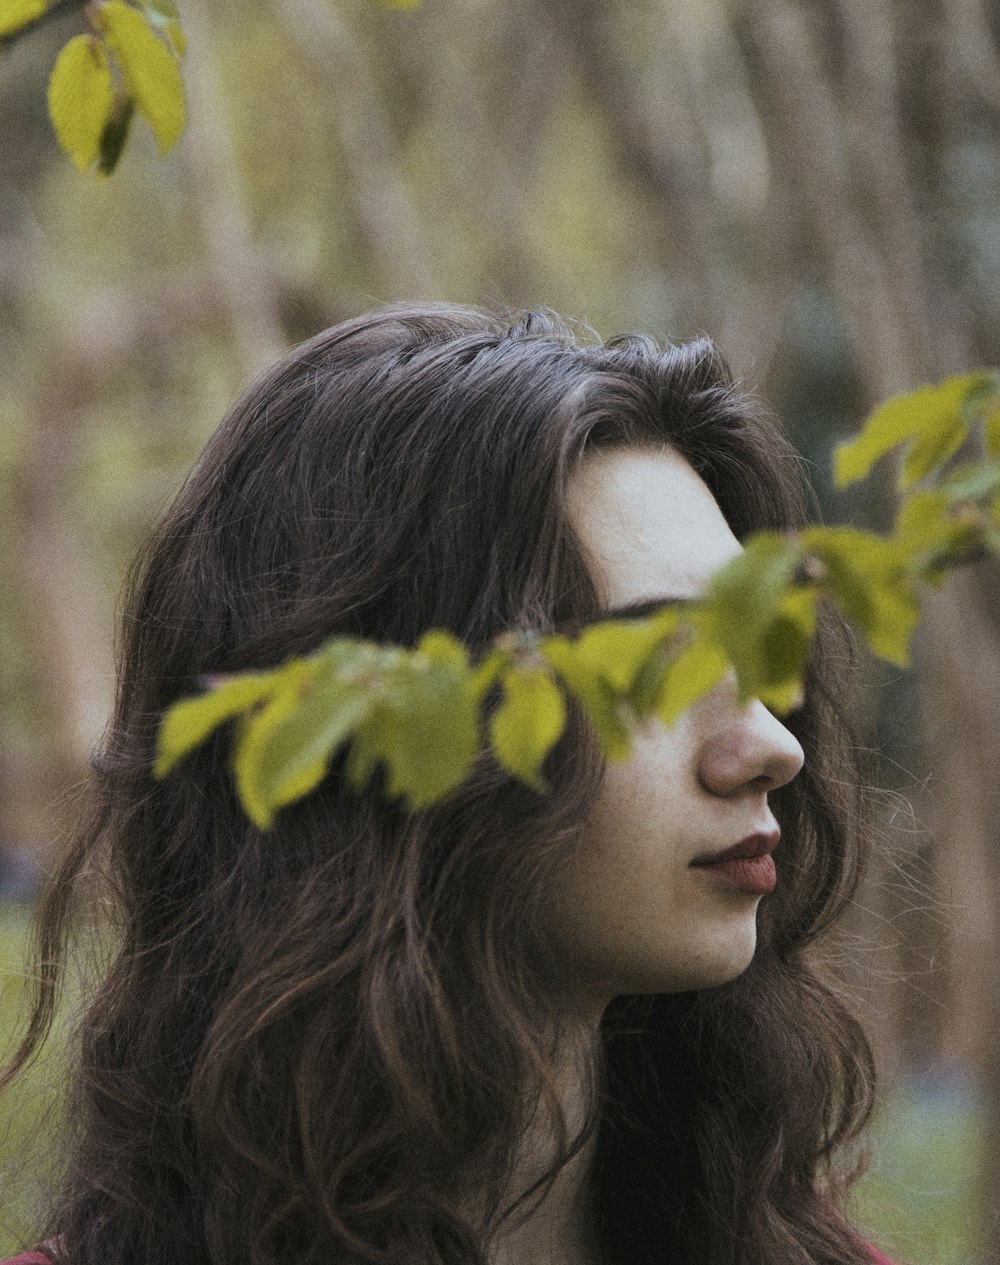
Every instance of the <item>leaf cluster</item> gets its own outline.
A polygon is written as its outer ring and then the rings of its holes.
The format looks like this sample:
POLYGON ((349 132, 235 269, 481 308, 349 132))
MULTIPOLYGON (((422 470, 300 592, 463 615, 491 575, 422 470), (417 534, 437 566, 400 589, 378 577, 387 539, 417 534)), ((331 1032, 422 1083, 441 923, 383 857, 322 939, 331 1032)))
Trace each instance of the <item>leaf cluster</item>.
MULTIPOLYGON (((129 137, 132 121, 137 111, 149 123, 161 153, 169 152, 183 131, 186 117, 185 94, 178 64, 187 46, 175 0, 93 0, 81 8, 91 29, 70 39, 58 54, 48 84, 48 111, 58 142, 81 172, 94 167, 101 174, 110 175, 119 161, 129 137)), ((54 9, 46 0, 0 0, 0 41, 15 39, 41 23, 54 9)))
POLYGON ((266 830, 279 809, 311 792, 323 780, 335 755, 346 750, 348 778, 359 788, 382 767, 388 794, 423 809, 458 788, 486 747, 506 771, 538 792, 545 792, 544 762, 565 729, 568 698, 580 707, 608 759, 626 759, 636 727, 653 717, 667 726, 732 671, 742 699, 756 697, 782 715, 799 704, 820 601, 829 601, 853 624, 876 656, 904 666, 919 615, 919 590, 982 552, 1000 553, 1000 376, 984 372, 952 379, 891 400, 870 417, 859 435, 836 452, 836 477, 841 486, 867 475, 879 458, 903 445, 898 482, 901 496, 893 530, 885 536, 848 526, 811 526, 798 533, 757 532, 746 541, 743 552, 714 574, 702 598, 640 619, 599 621, 574 634, 505 633, 478 662, 448 632, 428 631, 413 650, 336 637, 309 657, 291 659, 277 668, 216 678, 203 694, 175 703, 162 718, 154 774, 162 778, 225 722, 236 723, 232 765, 240 798, 250 818, 266 830), (981 427, 983 454, 972 460, 953 460, 975 427, 981 427))

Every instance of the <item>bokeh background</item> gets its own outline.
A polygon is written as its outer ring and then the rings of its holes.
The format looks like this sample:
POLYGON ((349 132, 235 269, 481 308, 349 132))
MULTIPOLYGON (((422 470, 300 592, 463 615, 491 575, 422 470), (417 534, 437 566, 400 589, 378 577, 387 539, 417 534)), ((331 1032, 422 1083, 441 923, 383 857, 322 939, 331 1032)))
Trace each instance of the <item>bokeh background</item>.
MULTIPOLYGON (((371 0, 181 0, 190 124, 177 149, 162 159, 142 123, 112 178, 82 177, 58 151, 45 114, 45 82, 59 47, 85 23, 70 0, 63 13, 0 54, 0 886, 0 1024, 11 1034, 23 985, 22 940, 34 890, 73 827, 74 799, 110 708, 116 595, 134 543, 166 503, 236 392, 285 346, 385 299, 426 298, 555 308, 606 334, 640 328, 677 341, 706 331, 723 346, 737 376, 774 405, 806 459, 826 519, 882 526, 892 510, 888 476, 838 498, 829 484, 830 452, 878 401, 926 380, 1000 362, 1000 9, 995 0, 439 0, 402 8, 371 0)), ((964 569, 927 600, 912 673, 869 663, 862 674, 880 763, 879 854, 846 931, 827 954, 874 1032, 885 1079, 870 1168, 856 1207, 878 1243, 913 1265, 1000 1264, 1000 777, 1000 585, 995 562, 964 569)), ((44 1104, 59 1067, 58 1040, 42 1068, 1 1105, 9 1162, 0 1199, 0 1250, 28 1236, 44 1170, 20 1162, 23 1146, 56 1157, 59 1142, 38 1146, 59 1120, 44 1104)))

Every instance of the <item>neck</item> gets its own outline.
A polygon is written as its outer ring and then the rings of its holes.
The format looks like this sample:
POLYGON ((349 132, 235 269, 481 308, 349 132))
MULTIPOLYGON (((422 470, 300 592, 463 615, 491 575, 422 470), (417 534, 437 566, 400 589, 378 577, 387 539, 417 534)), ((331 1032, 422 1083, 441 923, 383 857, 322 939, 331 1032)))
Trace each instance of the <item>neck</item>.
MULTIPOLYGON (((490 1256, 491 1265, 596 1265, 599 1260, 593 1211, 592 1183, 596 1138, 595 1132, 558 1173, 542 1202, 536 1208, 537 1193, 526 1202, 527 1214, 520 1208, 499 1229, 490 1256)), ((555 1076, 550 1085, 564 1113, 568 1141, 576 1137, 586 1122, 591 1089, 588 1068, 599 1034, 595 1027, 564 1040, 558 1049, 555 1076)), ((546 1104, 546 1095, 542 1094, 520 1145, 508 1189, 508 1204, 534 1184, 552 1163, 558 1138, 546 1104)))

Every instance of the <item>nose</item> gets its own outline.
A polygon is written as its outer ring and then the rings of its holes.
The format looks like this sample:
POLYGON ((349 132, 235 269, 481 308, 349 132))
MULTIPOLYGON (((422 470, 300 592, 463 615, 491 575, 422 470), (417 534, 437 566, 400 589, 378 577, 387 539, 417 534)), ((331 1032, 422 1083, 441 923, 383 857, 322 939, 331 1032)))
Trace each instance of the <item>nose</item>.
POLYGON ((804 752, 799 742, 780 720, 758 700, 753 700, 744 707, 729 712, 728 723, 721 724, 705 738, 699 754, 698 778, 703 789, 716 796, 729 797, 749 791, 766 793, 788 783, 798 774, 804 763, 804 752))

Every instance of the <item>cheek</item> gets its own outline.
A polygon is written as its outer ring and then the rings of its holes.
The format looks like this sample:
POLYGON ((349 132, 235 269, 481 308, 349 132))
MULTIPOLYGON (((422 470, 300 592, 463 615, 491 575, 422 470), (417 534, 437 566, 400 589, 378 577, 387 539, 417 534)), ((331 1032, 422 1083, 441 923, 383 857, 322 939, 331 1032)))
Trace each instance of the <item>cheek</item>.
POLYGON ((650 728, 635 744, 632 757, 624 764, 610 763, 580 839, 566 857, 547 901, 550 933, 566 980, 580 987, 582 996, 607 1001, 619 994, 679 991, 715 986, 733 978, 748 966, 755 948, 757 899, 720 889, 688 864, 696 854, 721 839, 717 810, 698 783, 695 747, 683 718, 674 729, 650 728))
POLYGON ((656 856, 669 848, 671 838, 683 829, 684 823, 693 824, 700 797, 695 768, 695 749, 689 719, 685 715, 669 730, 657 721, 649 722, 635 736, 630 758, 623 763, 609 762, 599 792, 588 817, 588 834, 627 856, 649 850, 656 856))
POLYGON ((550 925, 562 954, 573 961, 613 971, 634 955, 674 949, 673 938, 681 933, 684 917, 678 902, 688 878, 687 864, 693 854, 697 829, 691 767, 681 735, 660 727, 639 737, 627 763, 610 763, 580 839, 565 860, 552 893, 550 925))

